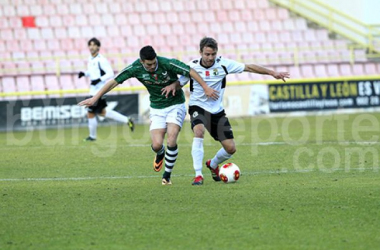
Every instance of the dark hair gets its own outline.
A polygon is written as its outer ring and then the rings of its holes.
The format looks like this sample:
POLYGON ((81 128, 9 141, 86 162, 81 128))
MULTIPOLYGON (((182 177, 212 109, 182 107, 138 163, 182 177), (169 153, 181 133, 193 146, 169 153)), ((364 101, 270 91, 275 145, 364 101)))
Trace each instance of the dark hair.
POLYGON ((155 59, 157 55, 156 54, 155 49, 154 51, 153 47, 148 45, 148 46, 143 47, 140 51, 140 58, 142 61, 147 60, 151 60, 155 59))
POLYGON ((88 45, 89 47, 91 43, 93 43, 98 46, 100 47, 101 45, 100 41, 96 38, 92 38, 88 41, 88 45))
POLYGON ((210 37, 204 37, 200 42, 200 51, 203 52, 204 47, 209 47, 215 50, 218 50, 218 44, 216 40, 210 37))

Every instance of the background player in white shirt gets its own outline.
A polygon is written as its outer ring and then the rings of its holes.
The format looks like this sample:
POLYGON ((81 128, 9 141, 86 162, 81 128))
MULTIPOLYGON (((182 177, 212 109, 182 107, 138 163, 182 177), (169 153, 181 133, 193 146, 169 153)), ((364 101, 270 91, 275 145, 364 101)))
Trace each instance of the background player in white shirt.
MULTIPOLYGON (((95 38, 93 38, 88 41, 88 47, 90 51, 91 55, 88 60, 87 71, 85 72, 79 72, 78 78, 85 76, 89 77, 91 81, 89 96, 95 96, 98 92, 105 84, 106 82, 114 76, 114 73, 111 66, 106 58, 102 56, 99 52, 101 44, 99 40, 95 38)), ((134 124, 132 120, 128 117, 121 114, 113 110, 106 110, 107 104, 105 97, 102 97, 96 104, 92 106, 88 107, 88 117, 89 135, 84 141, 95 141, 97 136, 97 115, 115 120, 123 123, 127 123, 132 132, 134 129, 134 124)))
MULTIPOLYGON (((289 78, 289 73, 285 72, 278 72, 253 64, 246 65, 232 60, 217 57, 218 47, 217 41, 212 38, 206 37, 200 41, 200 52, 201 58, 193 60, 189 64, 203 79, 209 87, 219 92, 219 98, 215 100, 206 97, 202 88, 194 79, 183 77, 179 79, 180 85, 183 86, 190 80, 190 89, 189 112, 191 119, 191 125, 194 135, 192 147, 193 166, 196 173, 192 185, 203 185, 203 180, 202 167, 204 154, 203 141, 205 129, 207 129, 212 137, 221 143, 222 147, 211 160, 206 160, 206 167, 210 169, 212 177, 215 181, 220 181, 219 174, 219 164, 232 157, 236 150, 232 129, 223 107, 223 97, 226 84, 226 78, 227 74, 241 73, 244 71, 254 73, 270 75, 277 79, 281 79, 285 82, 285 78, 289 78)), ((164 91, 167 96, 171 91, 175 92, 174 88, 169 88, 164 91)), ((178 82, 176 87, 178 88, 178 82)))

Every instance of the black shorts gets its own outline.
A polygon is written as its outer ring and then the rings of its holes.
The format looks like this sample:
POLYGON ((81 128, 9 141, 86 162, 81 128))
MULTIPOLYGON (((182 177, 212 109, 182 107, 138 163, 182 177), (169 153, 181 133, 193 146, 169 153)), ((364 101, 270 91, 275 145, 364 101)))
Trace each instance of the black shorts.
POLYGON ((196 106, 189 106, 189 111, 191 123, 191 128, 193 129, 195 125, 203 124, 213 138, 218 141, 223 141, 227 139, 232 139, 234 138, 232 129, 224 110, 216 114, 212 114, 208 112, 200 107, 196 106))
POLYGON ((87 111, 90 113, 98 114, 102 113, 103 109, 107 107, 107 103, 105 98, 103 96, 102 98, 98 100, 98 102, 94 105, 87 108, 87 111))

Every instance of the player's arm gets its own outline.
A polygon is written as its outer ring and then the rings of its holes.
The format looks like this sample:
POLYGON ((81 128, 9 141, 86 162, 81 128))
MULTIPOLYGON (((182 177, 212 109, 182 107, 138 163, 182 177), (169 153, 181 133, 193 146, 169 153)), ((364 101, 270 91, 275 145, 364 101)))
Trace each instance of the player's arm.
POLYGON ((126 80, 132 77, 134 77, 134 71, 132 66, 128 66, 128 67, 121 71, 114 79, 109 81, 100 89, 96 95, 79 103, 78 105, 83 106, 92 106, 104 95, 110 91, 118 85, 122 83, 126 80))
POLYGON ((269 75, 273 76, 275 79, 281 79, 285 82, 286 81, 285 78, 289 78, 290 76, 288 72, 277 72, 258 65, 252 64, 247 64, 249 65, 245 65, 244 71, 247 72, 260 74, 269 75))
POLYGON ((119 84, 116 80, 112 79, 113 80, 108 81, 98 92, 95 96, 92 97, 82 101, 77 105, 83 106, 87 106, 87 107, 95 105, 96 102, 104 95, 110 91, 114 88, 119 84))

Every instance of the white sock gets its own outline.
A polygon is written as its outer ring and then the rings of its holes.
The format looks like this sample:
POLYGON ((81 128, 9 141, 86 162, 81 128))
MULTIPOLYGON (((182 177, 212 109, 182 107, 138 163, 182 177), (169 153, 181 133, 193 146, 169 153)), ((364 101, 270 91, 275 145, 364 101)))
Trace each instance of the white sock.
POLYGON ((216 153, 216 155, 212 159, 210 164, 211 168, 215 169, 217 166, 226 160, 230 159, 232 156, 232 155, 227 153, 223 147, 216 153))
POLYGON ((95 117, 93 118, 88 118, 88 121, 89 133, 90 131, 89 135, 91 138, 96 139, 97 135, 97 118, 95 117))
POLYGON ((193 141, 192 148, 193 166, 196 173, 196 176, 200 176, 199 175, 203 176, 202 172, 203 162, 204 153, 203 142, 204 139, 202 138, 194 138, 193 141))
POLYGON ((129 119, 128 117, 121 114, 113 110, 106 110, 105 116, 106 118, 110 118, 117 121, 124 123, 128 123, 129 119))

